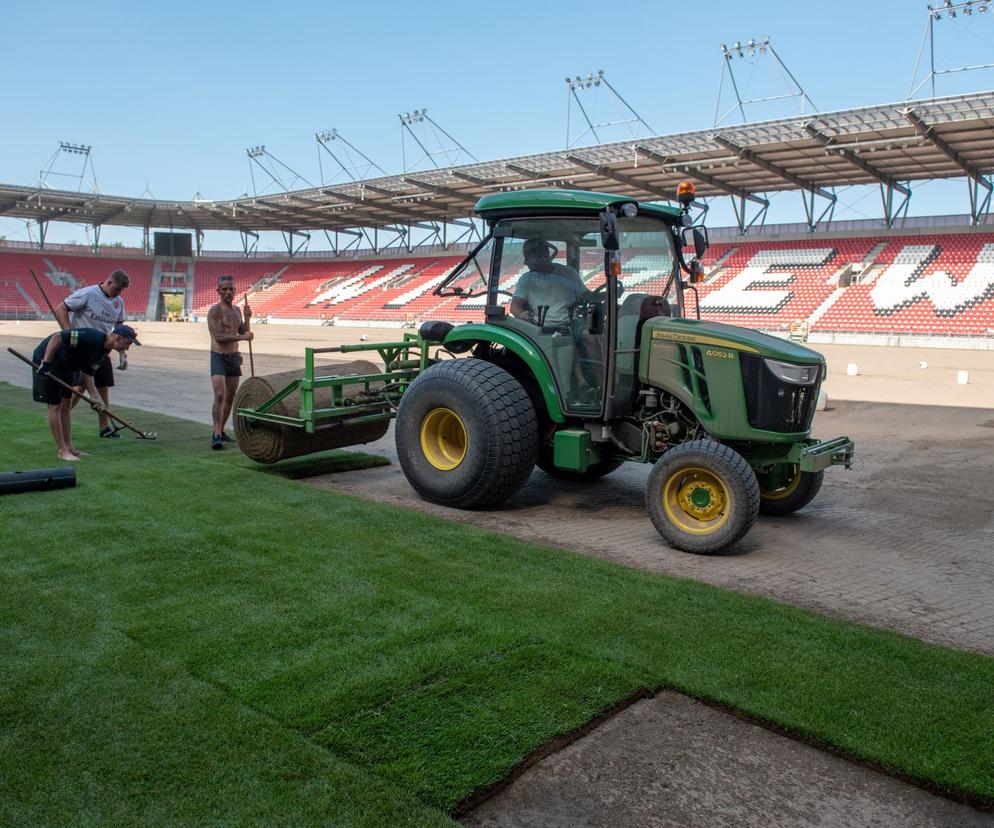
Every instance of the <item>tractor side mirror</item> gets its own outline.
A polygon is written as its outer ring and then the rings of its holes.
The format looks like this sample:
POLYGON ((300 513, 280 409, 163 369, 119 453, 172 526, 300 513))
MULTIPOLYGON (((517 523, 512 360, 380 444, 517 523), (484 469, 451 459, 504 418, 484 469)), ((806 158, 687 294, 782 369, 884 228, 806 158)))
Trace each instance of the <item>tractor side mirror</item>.
POLYGON ((610 251, 616 251, 620 249, 620 244, 617 221, 617 214, 612 210, 608 209, 600 213, 601 242, 604 249, 610 251))
POLYGON ((706 231, 705 229, 702 233, 702 228, 693 228, 693 234, 696 257, 701 258, 709 247, 709 242, 706 231))
POLYGON ((686 228, 683 232, 683 239, 684 245, 689 245, 692 241, 694 248, 696 257, 700 259, 709 247, 709 240, 706 233, 706 229, 703 230, 699 227, 692 228, 686 228))

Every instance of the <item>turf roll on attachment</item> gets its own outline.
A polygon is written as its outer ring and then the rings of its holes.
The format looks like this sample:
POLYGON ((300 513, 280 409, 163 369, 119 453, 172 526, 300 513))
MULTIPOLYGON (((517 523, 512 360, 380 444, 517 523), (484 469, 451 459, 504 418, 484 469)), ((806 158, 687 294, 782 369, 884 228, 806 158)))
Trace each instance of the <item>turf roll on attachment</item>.
MULTIPOLYGON (((235 416, 235 436, 238 447, 245 455, 259 463, 270 463, 325 450, 372 442, 384 436, 389 427, 389 420, 369 422, 350 422, 347 417, 309 433, 305 429, 235 416)), ((239 387, 234 400, 234 408, 257 408, 293 381, 303 377, 303 372, 299 370, 253 377, 245 380, 239 387)), ((340 376, 378 373, 381 369, 369 361, 358 360, 325 367, 328 372, 340 376)), ((296 389, 272 408, 271 413, 291 417, 300 416, 300 391, 296 389)), ((329 388, 315 389, 314 409, 328 408, 333 405, 329 388)), ((361 383, 344 388, 345 396, 362 393, 364 389, 361 383)))
POLYGON ((33 491, 41 491, 75 487, 76 483, 75 469, 69 466, 0 473, 0 495, 11 494, 33 491))

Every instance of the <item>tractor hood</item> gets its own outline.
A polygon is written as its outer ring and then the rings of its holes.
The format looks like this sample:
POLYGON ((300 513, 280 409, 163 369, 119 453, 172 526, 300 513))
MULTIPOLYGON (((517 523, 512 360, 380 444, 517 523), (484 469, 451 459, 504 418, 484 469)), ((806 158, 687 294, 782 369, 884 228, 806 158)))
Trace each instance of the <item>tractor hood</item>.
POLYGON ((796 364, 822 364, 825 360, 820 353, 795 343, 750 329, 711 321, 662 317, 657 317, 646 322, 642 335, 642 341, 653 340, 666 340, 735 350, 796 364))

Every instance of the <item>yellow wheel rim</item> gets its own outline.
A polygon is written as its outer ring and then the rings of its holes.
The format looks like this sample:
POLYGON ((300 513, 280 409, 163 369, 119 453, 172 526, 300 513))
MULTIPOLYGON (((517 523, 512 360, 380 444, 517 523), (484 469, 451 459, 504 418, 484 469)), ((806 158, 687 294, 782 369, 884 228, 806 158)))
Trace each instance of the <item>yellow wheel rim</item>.
POLYGON ((443 471, 449 471, 458 467, 465 457, 468 442, 466 428, 460 417, 449 408, 436 408, 429 412, 421 423, 420 438, 423 454, 432 466, 443 471))
POLYGON ((674 471, 665 482, 662 495, 664 510, 670 521, 684 531, 695 534, 707 534, 718 530, 728 520, 732 498, 721 478, 709 470, 698 468, 687 468, 674 471))
POLYGON ((785 499, 796 491, 800 484, 801 476, 798 466, 792 465, 790 471, 791 477, 785 485, 774 489, 768 489, 760 484, 760 495, 765 500, 778 500, 785 499))

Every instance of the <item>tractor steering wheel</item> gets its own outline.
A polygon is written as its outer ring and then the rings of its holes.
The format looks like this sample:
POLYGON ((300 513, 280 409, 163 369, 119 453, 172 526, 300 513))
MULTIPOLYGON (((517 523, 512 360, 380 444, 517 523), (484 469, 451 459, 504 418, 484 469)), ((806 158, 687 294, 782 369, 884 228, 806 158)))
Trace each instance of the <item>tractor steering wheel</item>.
POLYGON ((596 289, 586 291, 582 297, 570 303, 567 308, 570 312, 583 307, 594 302, 601 302, 604 300, 607 287, 607 281, 596 289))

